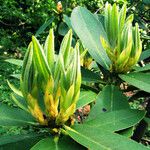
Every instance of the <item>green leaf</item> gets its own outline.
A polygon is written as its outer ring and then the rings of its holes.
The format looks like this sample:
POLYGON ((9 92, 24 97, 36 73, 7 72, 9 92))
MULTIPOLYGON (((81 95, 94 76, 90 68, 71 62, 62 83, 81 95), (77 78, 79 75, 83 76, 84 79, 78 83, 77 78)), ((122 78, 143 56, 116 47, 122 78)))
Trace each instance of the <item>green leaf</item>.
POLYGON ((10 76, 20 80, 21 76, 21 74, 11 74, 10 76))
POLYGON ((102 80, 101 79, 99 75, 99 74, 93 72, 93 71, 86 69, 82 67, 81 69, 82 79, 83 83, 84 81, 87 82, 93 82, 91 83, 95 82, 93 83, 100 83, 98 82, 103 83, 105 82, 102 80))
POLYGON ((97 116, 94 119, 94 116, 91 120, 91 118, 87 119, 86 124, 87 125, 91 126, 92 127, 97 127, 110 131, 117 131, 125 129, 131 127, 135 125, 143 119, 145 115, 145 112, 143 111, 129 109, 125 109, 123 110, 113 111, 111 112, 101 113, 97 116))
POLYGON ((134 132, 134 127, 130 127, 130 128, 119 131, 118 133, 122 135, 130 138, 133 134, 134 132))
POLYGON ((142 52, 140 57, 139 60, 140 61, 145 59, 149 57, 150 57, 150 49, 148 49, 142 52))
POLYGON ((29 125, 33 124, 31 125, 35 125, 38 123, 36 123, 34 118, 31 116, 32 115, 22 110, 17 108, 13 108, 8 106, 4 104, 1 104, 0 107, 0 126, 18 126, 29 125))
POLYGON ((61 22, 58 29, 58 33, 63 36, 65 36, 69 30, 68 26, 65 24, 67 23, 61 22))
POLYGON ((75 125, 73 128, 73 129, 69 127, 66 127, 66 131, 69 135, 71 137, 76 141, 82 145, 86 147, 91 150, 132 150, 136 149, 141 150, 148 150, 148 148, 147 148, 141 144, 136 143, 136 142, 131 140, 128 138, 115 133, 112 133, 101 128, 94 127, 90 127, 85 125, 75 125))
POLYGON ((127 83, 132 85, 140 89, 149 93, 150 93, 150 82, 149 77, 150 79, 150 74, 148 73, 127 73, 129 74, 124 74, 126 75, 120 74, 119 77, 123 80, 127 82, 127 83))
POLYGON ((99 115, 99 114, 104 112, 108 112, 124 109, 128 109, 129 107, 129 105, 127 99, 119 89, 119 88, 113 85, 108 85, 103 88, 103 89, 98 95, 96 99, 96 103, 93 107, 90 112, 89 117, 94 118, 99 115))
POLYGON ((79 150, 83 149, 81 150, 86 150, 85 148, 71 139, 70 137, 66 136, 61 138, 60 138, 58 142, 58 143, 54 141, 55 140, 51 137, 43 139, 36 144, 36 145, 31 148, 31 150, 79 150))
POLYGON ((48 36, 46 40, 44 49, 47 59, 48 64, 52 72, 54 68, 55 56, 54 48, 55 50, 54 46, 55 48, 54 43, 54 36, 53 29, 51 29, 48 36))
POLYGON ((63 15, 63 17, 64 21, 71 30, 72 28, 71 21, 69 17, 67 15, 63 15))
POLYGON ((12 90, 13 92, 20 96, 22 96, 22 92, 19 90, 7 80, 7 82, 9 86, 12 90))
POLYGON ((71 28, 73 31, 73 35, 76 37, 77 36, 72 27, 71 22, 71 18, 64 14, 63 17, 64 22, 66 23, 70 30, 71 28))
POLYGON ((42 47, 39 43, 37 39, 33 36, 32 38, 33 44, 33 55, 36 66, 39 71, 40 74, 44 76, 43 77, 47 80, 48 79, 50 74, 51 74, 50 67, 49 69, 48 63, 46 57, 44 53, 44 51, 42 47))
POLYGON ((76 108, 77 108, 77 109, 86 105, 94 101, 95 101, 96 97, 96 93, 95 93, 91 91, 81 91, 80 93, 79 100, 78 100, 76 108))
POLYGON ((29 79, 31 72, 32 67, 33 55, 33 46, 31 42, 29 45, 23 61, 22 73, 21 78, 21 86, 23 95, 26 96, 30 90, 29 86, 31 81, 29 81, 29 79))
POLYGON ((102 25, 92 13, 85 8, 81 7, 76 7, 73 11, 71 16, 71 20, 72 26, 76 33, 78 35, 82 42, 85 47, 89 49, 88 50, 91 56, 101 65, 106 69, 109 70, 109 65, 110 67, 111 62, 107 55, 105 50, 103 48, 100 42, 100 36, 106 38, 106 34, 104 30, 102 25))
POLYGON ((70 56, 71 49, 72 39, 72 30, 69 30, 68 32, 63 39, 63 40, 60 47, 60 52, 63 56, 64 60, 64 64, 65 68, 68 67, 69 64, 67 64, 71 62, 67 62, 70 60, 68 59, 70 56))
POLYGON ((23 60, 15 59, 6 59, 5 61, 18 66, 22 66, 23 64, 23 60))
POLYGON ((14 93, 12 93, 11 96, 16 105, 22 109, 28 112, 28 106, 26 101, 23 97, 18 95, 14 93))
POLYGON ((37 37, 39 34, 43 33, 46 28, 53 22, 54 18, 55 17, 51 17, 48 21, 43 24, 36 32, 35 36, 37 37))
POLYGON ((23 135, 24 134, 18 135, 11 135, 1 136, 0 139, 0 150, 20 150, 18 149, 23 150, 28 150, 35 144, 43 137, 45 136, 43 134, 39 134, 31 133, 33 134, 29 134, 23 135))
POLYGON ((136 70, 133 72, 139 72, 146 71, 150 70, 150 64, 146 64, 145 66, 141 67, 137 67, 133 68, 136 70))

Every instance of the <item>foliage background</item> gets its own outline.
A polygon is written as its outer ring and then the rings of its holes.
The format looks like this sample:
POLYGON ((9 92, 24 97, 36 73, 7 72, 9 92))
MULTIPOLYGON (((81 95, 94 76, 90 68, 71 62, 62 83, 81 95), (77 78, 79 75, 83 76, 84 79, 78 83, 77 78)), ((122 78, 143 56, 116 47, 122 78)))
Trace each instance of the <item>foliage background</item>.
MULTIPOLYGON (((70 16, 72 9, 79 5, 87 7, 91 12, 96 13, 103 12, 104 2, 105 4, 106 0, 95 0, 91 1, 87 0, 62 0, 63 12, 61 13, 57 13, 57 0, 15 0, 0 0, 0 5, 1 3, 0 10, 0 97, 0 101, 9 105, 14 105, 10 99, 10 95, 11 91, 7 84, 7 78, 18 87, 18 80, 14 79, 10 74, 15 74, 20 72, 20 66, 11 65, 4 61, 7 58, 17 58, 22 59, 26 50, 26 48, 31 39, 31 36, 35 34, 41 26, 54 16, 54 19, 52 23, 49 23, 45 30, 39 35, 41 39, 41 36, 44 40, 50 27, 54 27, 55 31, 55 37, 57 40, 58 47, 61 40, 63 36, 59 33, 59 27, 63 21, 63 14, 70 16)), ((112 4, 115 2, 121 5, 126 3, 129 9, 128 14, 134 13, 134 23, 138 22, 140 26, 143 43, 143 51, 149 49, 150 49, 149 41, 150 39, 149 16, 150 0, 107 0, 112 4)), ((17 134, 25 130, 13 128, 9 130, 9 134, 14 132, 17 134)), ((5 133, 7 129, 0 129, 0 135, 5 133)), ((133 104, 139 106, 140 101, 133 104)), ((146 136, 149 136, 150 134, 148 131, 146 136)), ((61 30, 66 30, 66 28, 61 28, 61 30)), ((145 61, 149 62, 149 58, 145 61)))

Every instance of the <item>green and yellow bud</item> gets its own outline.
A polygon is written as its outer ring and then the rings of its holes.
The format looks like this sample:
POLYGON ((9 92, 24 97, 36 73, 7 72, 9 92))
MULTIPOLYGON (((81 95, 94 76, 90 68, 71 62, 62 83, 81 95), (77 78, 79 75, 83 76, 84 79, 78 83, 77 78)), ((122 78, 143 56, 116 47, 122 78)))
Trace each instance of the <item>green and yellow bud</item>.
POLYGON ((104 12, 104 26, 107 36, 107 40, 100 36, 100 40, 103 47, 106 51, 108 55, 112 62, 112 66, 110 67, 110 71, 112 72, 121 73, 126 72, 132 69, 132 68, 137 62, 140 56, 142 49, 142 43, 140 39, 139 28, 137 22, 134 28, 132 25, 133 19, 133 15, 131 15, 126 18, 126 12, 127 8, 124 4, 122 8, 120 11, 116 4, 113 5, 106 3, 104 12))
POLYGON ((75 48, 72 47, 72 32, 71 30, 67 33, 62 42, 60 49, 59 55, 57 57, 55 54, 54 47, 54 37, 53 30, 51 29, 47 38, 46 39, 44 47, 40 44, 36 37, 32 36, 32 41, 29 46, 25 56, 23 64, 23 68, 21 78, 21 94, 25 99, 28 106, 27 111, 31 113, 40 124, 49 126, 53 128, 56 124, 56 128, 66 123, 73 115, 76 109, 76 104, 78 100, 80 92, 81 80, 80 62, 79 49, 79 43, 76 44, 75 48))

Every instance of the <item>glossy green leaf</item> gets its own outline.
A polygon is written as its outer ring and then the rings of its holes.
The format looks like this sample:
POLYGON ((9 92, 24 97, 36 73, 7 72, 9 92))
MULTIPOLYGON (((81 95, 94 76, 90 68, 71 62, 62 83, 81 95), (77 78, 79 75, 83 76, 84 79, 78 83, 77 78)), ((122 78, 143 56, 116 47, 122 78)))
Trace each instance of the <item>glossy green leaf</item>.
POLYGON ((73 128, 67 127, 66 128, 67 131, 66 132, 76 141, 82 145, 86 147, 91 150, 132 150, 136 149, 141 150, 148 150, 148 148, 147 148, 141 144, 136 143, 136 142, 131 140, 128 138, 115 133, 112 133, 108 131, 106 131, 102 128, 92 127, 84 125, 75 125, 73 128))
POLYGON ((90 112, 89 117, 93 118, 94 116, 94 118, 99 115, 99 114, 104 112, 108 112, 124 109, 128 109, 129 107, 128 101, 127 100, 127 96, 126 98, 124 94, 123 96, 123 94, 119 89, 119 88, 113 85, 108 85, 103 88, 103 89, 98 95, 96 99, 96 103, 93 107, 90 112))
POLYGON ((139 61, 143 60, 149 57, 150 57, 150 49, 143 51, 141 54, 139 61))
POLYGON ((119 131, 118 133, 122 135, 130 138, 130 136, 131 138, 134 132, 134 127, 130 127, 130 128, 119 131))
POLYGON ((35 36, 37 36, 42 33, 43 33, 46 28, 52 23, 55 18, 53 17, 51 17, 48 21, 43 24, 36 32, 35 36))
POLYGON ((6 59, 5 61, 18 66, 22 66, 23 65, 23 61, 18 59, 6 59))
POLYGON ((63 15, 63 16, 64 21, 71 30, 72 27, 70 18, 66 15, 63 15))
POLYGON ((65 36, 69 30, 68 26, 65 24, 67 23, 61 22, 58 29, 58 33, 63 36, 65 36))
POLYGON ((123 74, 119 75, 120 78, 125 81, 129 84, 130 84, 140 89, 149 93, 150 93, 150 81, 149 77, 150 79, 150 74, 148 73, 143 73, 137 72, 139 73, 133 73, 123 74))
POLYGON ((80 149, 85 150, 85 148, 71 139, 70 137, 66 136, 65 137, 61 137, 58 142, 54 142, 54 139, 51 137, 50 137, 43 139, 36 144, 36 145, 31 148, 31 150, 82 150, 80 149))
POLYGON ((18 126, 31 125, 31 124, 35 125, 37 124, 34 119, 31 115, 31 114, 28 113, 22 110, 17 108, 13 108, 8 106, 4 104, 1 104, 0 107, 0 126, 18 126))
POLYGON ((95 93, 91 91, 81 91, 80 93, 79 100, 78 100, 76 108, 77 108, 77 109, 86 105, 94 101, 95 101, 96 97, 96 93, 95 93))
POLYGON ((88 120, 87 118, 86 125, 88 125, 92 127, 97 127, 111 131, 117 131, 125 129, 133 126, 140 122, 144 117, 145 116, 145 112, 143 111, 129 109, 125 109, 123 110, 113 111, 111 112, 101 113, 97 116, 96 116, 92 118, 90 116, 88 120))
POLYGON ((12 77, 20 80, 21 76, 21 74, 11 74, 10 76, 12 77))
POLYGON ((22 96, 22 92, 19 90, 7 80, 7 82, 9 86, 12 90, 13 92, 20 96, 22 96))
POLYGON ((33 133, 31 134, 27 134, 23 135, 25 134, 17 135, 11 135, 1 136, 0 139, 0 150, 11 150, 9 149, 14 150, 28 150, 35 144, 43 137, 45 136, 42 134, 37 134, 33 133))
POLYGON ((100 83, 98 82, 103 83, 105 82, 101 79, 99 74, 97 73, 95 73, 90 70, 86 69, 82 67, 81 70, 82 77, 82 81, 94 83, 100 83))
POLYGON ((81 7, 76 7, 73 11, 71 16, 71 20, 72 26, 76 33, 79 37, 81 40, 83 44, 88 50, 90 54, 98 63, 104 67, 104 68, 109 70, 109 66, 111 62, 107 55, 105 50, 103 48, 100 42, 100 36, 106 38, 106 34, 104 30, 102 25, 92 13, 85 8, 81 7))
POLYGON ((24 110, 28 112, 28 106, 26 101, 23 97, 18 95, 14 93, 11 94, 12 99, 18 107, 19 107, 24 110))
POLYGON ((150 69, 150 64, 146 64, 145 66, 141 67, 136 67, 134 72, 136 72, 149 71, 150 69))

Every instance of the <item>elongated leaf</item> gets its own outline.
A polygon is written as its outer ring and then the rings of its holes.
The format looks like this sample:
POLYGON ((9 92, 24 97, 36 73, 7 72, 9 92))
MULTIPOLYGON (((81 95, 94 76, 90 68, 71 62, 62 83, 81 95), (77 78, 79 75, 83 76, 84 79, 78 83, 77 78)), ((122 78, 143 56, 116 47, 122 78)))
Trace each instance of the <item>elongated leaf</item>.
POLYGON ((35 35, 36 36, 37 36, 42 33, 43 33, 46 28, 53 22, 54 18, 55 17, 51 17, 48 21, 43 24, 37 31, 35 35))
POLYGON ((37 142, 43 137, 44 137, 44 134, 39 134, 31 133, 33 134, 19 135, 15 135, 11 136, 13 135, 1 136, 0 139, 0 150, 20 150, 18 149, 23 150, 27 150, 29 149, 37 142))
POLYGON ((23 60, 15 59, 6 59, 5 61, 18 66, 22 66, 23 64, 23 60))
POLYGON ((22 97, 14 93, 12 93, 11 96, 16 105, 22 109, 28 112, 28 106, 26 100, 22 97))
POLYGON ((96 93, 95 93, 91 91, 82 91, 81 90, 79 99, 77 103, 77 108, 76 106, 77 109, 86 105, 94 101, 95 101, 96 97, 96 93))
POLYGON ((70 127, 66 127, 67 132, 74 140, 88 148, 88 149, 93 150, 131 150, 129 149, 134 150, 134 149, 143 150, 148 150, 148 148, 147 148, 141 144, 139 144, 134 141, 133 141, 126 137, 119 135, 115 133, 112 133, 103 129, 95 127, 91 127, 84 125, 75 125, 72 130, 70 127))
POLYGON ((123 74, 118 76, 120 77, 120 78, 125 81, 129 84, 130 84, 140 89, 149 93, 150 93, 150 81, 149 77, 150 79, 150 74, 148 73, 128 73, 130 74, 123 75, 123 74))
POLYGON ((113 112, 103 113, 99 114, 97 117, 90 119, 92 118, 87 119, 86 125, 88 125, 94 127, 98 127, 102 129, 105 129, 111 131, 117 131, 125 129, 135 125, 143 119, 145 115, 145 112, 143 111, 128 109, 124 109, 126 110, 111 111, 113 112))
POLYGON ((29 83, 29 79, 31 72, 32 65, 33 59, 33 46, 31 42, 28 47, 28 49, 26 53, 23 61, 23 65, 21 79, 22 82, 21 83, 22 92, 24 96, 26 96, 30 90, 29 85, 30 85, 29 83))
POLYGON ((63 15, 64 22, 65 22, 70 29, 72 29, 71 20, 67 15, 63 15))
POLYGON ((45 55, 44 52, 43 48, 42 48, 37 39, 33 36, 32 38, 33 44, 33 48, 34 60, 38 70, 39 70, 39 72, 45 79, 49 79, 48 78, 51 73, 50 68, 49 68, 47 60, 45 55))
POLYGON ((10 76, 20 80, 21 76, 21 74, 11 74, 10 76))
POLYGON ((37 124, 34 119, 31 115, 31 114, 28 113, 22 110, 17 108, 13 108, 3 104, 1 104, 0 107, 0 126, 16 126, 31 125, 31 124, 35 125, 37 124))
POLYGON ((143 51, 140 57, 139 61, 143 60, 149 57, 150 57, 150 49, 143 51))
POLYGON ((130 127, 130 128, 119 131, 119 135, 120 134, 124 136, 129 137, 129 138, 132 137, 132 136, 134 132, 134 127, 130 127))
POLYGON ((43 139, 37 143, 34 147, 31 148, 31 150, 78 150, 76 149, 80 150, 83 149, 81 150, 86 150, 85 148, 71 139, 70 137, 66 136, 61 138, 60 138, 58 142, 59 143, 54 142, 54 139, 51 137, 50 137, 43 139))
POLYGON ((13 92, 20 96, 22 96, 22 92, 19 90, 7 80, 7 82, 9 86, 12 90, 13 92))
POLYGON ((65 36, 69 30, 69 29, 66 23, 62 22, 61 22, 58 29, 58 33, 63 36, 65 36))
POLYGON ((54 67, 55 58, 54 45, 54 36, 53 29, 51 29, 48 36, 46 40, 44 49, 47 59, 48 64, 51 70, 53 71, 54 67))
POLYGON ((64 60, 64 64, 65 68, 68 67, 68 62, 69 64, 68 60, 70 60, 68 58, 70 55, 72 40, 72 30, 69 30, 68 32, 63 39, 63 40, 60 47, 60 52, 63 56, 64 60))
POLYGON ((76 33, 75 34, 73 27, 72 29, 71 18, 66 15, 63 15, 64 22, 66 23, 70 30, 71 28, 73 31, 73 35, 76 36, 77 36, 76 33))
POLYGON ((129 109, 129 105, 127 99, 122 93, 119 89, 119 88, 113 85, 108 85, 103 88, 103 89, 98 95, 96 99, 96 103, 93 107, 90 112, 89 117, 94 118, 99 115, 99 114, 104 112, 108 112, 124 109, 129 109))
POLYGON ((99 75, 99 74, 93 72, 89 70, 82 67, 81 70, 82 77, 82 81, 96 83, 100 83, 98 82, 103 83, 105 82, 102 80, 101 79, 99 75))
POLYGON ((146 71, 150 70, 150 64, 146 64, 145 66, 141 67, 136 67, 134 72, 139 72, 146 71))
POLYGON ((88 50, 90 54, 98 63, 104 67, 104 68, 109 70, 110 60, 107 55, 105 50, 103 48, 100 42, 100 36, 106 38, 106 34, 104 30, 102 25, 92 13, 85 8, 81 7, 78 7, 74 9, 71 16, 71 20, 72 26, 76 33, 78 35, 82 42, 85 47, 89 49, 88 50))

